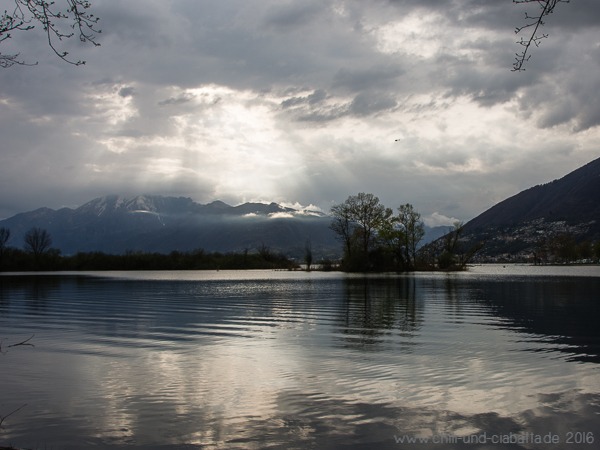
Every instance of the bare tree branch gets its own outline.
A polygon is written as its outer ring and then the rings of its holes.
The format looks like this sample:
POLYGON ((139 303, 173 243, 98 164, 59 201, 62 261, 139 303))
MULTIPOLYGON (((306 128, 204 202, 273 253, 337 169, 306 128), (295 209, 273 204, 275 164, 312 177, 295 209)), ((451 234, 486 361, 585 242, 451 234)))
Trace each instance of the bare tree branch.
MULTIPOLYGON (((102 32, 96 28, 100 19, 87 11, 91 6, 91 2, 84 0, 65 0, 66 5, 61 10, 54 1, 36 0, 13 0, 15 5, 12 11, 5 10, 0 17, 0 43, 11 38, 11 32, 32 30, 37 24, 41 25, 46 35, 48 45, 57 56, 66 62, 77 66, 85 64, 85 61, 71 59, 66 51, 62 51, 57 48, 57 41, 62 41, 77 35, 81 42, 88 42, 96 46, 100 45, 96 40, 96 35, 102 32)), ((19 54, 0 54, 0 67, 6 68, 16 64, 21 65, 36 65, 26 63, 19 59, 19 54)))
MULTIPOLYGON (((6 348, 10 348, 20 346, 28 346, 35 347, 35 345, 29 342, 35 335, 34 333, 33 335, 21 342, 13 344, 6 346, 6 348)), ((4 353, 2 351, 2 341, 0 341, 0 353, 4 353)))
MULTIPOLYGON (((24 404, 19 407, 8 414, 3 416, 0 415, 0 429, 1 429, 4 422, 7 418, 16 413, 25 407, 28 404, 24 404)), ((7 348, 15 347, 20 346, 33 346, 31 347, 35 346, 29 342, 35 335, 34 333, 33 335, 26 339, 18 343, 12 344, 7 346, 7 348)), ((2 342, 0 340, 0 354, 2 351, 2 345, 1 347, 2 342)))
POLYGON ((3 423, 7 418, 16 413, 22 409, 27 406, 27 404, 23 404, 18 408, 8 414, 4 416, 0 416, 0 428, 1 428, 3 423))
POLYGON ((32 336, 21 342, 7 346, 7 348, 9 348, 19 346, 33 346, 35 345, 28 342, 36 335, 34 333, 32 336))
POLYGON ((516 53, 515 60, 512 71, 524 71, 523 65, 529 60, 531 56, 528 52, 532 44, 538 47, 542 39, 547 38, 548 34, 538 34, 538 30, 545 24, 544 18, 553 12, 558 3, 569 3, 571 0, 513 0, 513 3, 519 4, 528 3, 536 3, 539 7, 539 13, 531 15, 526 12, 525 15, 526 24, 520 27, 516 27, 515 33, 518 34, 525 30, 532 30, 527 38, 522 37, 517 43, 524 47, 522 52, 516 53))

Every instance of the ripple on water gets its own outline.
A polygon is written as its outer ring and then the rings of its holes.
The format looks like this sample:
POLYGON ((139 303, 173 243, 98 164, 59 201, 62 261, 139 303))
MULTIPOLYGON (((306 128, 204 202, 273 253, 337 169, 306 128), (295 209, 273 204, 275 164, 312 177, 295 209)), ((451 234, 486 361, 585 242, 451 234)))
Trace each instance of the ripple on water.
POLYGON ((3 349, 34 334, 35 348, 11 348, 2 358, 2 405, 7 408, 29 405, 3 425, 3 436, 23 447, 35 447, 37 441, 68 450, 86 441, 90 448, 164 445, 165 450, 183 443, 213 447, 297 448, 356 444, 397 447, 392 436, 400 430, 414 434, 445 430, 460 435, 482 430, 536 429, 555 420, 597 415, 600 381, 597 326, 591 323, 599 312, 591 296, 600 287, 593 278, 561 280, 549 290, 538 276, 504 286, 500 277, 472 273, 450 276, 350 277, 303 279, 297 274, 267 279, 256 274, 230 279, 219 277, 177 280, 173 273, 161 281, 138 273, 138 279, 64 278, 27 283, 0 285, 0 326, 3 349), (38 441, 28 440, 34 428, 38 441))

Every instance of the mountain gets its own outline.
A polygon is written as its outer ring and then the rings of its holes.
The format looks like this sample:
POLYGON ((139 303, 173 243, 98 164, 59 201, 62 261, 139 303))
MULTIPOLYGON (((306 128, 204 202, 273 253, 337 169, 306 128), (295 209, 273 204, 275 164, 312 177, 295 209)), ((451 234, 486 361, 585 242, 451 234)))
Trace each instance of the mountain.
POLYGON ((557 180, 525 190, 499 203, 465 224, 462 241, 466 246, 478 241, 484 241, 485 245, 480 254, 483 258, 511 257, 526 258, 538 251, 540 247, 565 236, 576 242, 588 241, 592 242, 600 240, 600 158, 599 158, 557 180))
POLYGON ((119 254, 129 251, 160 252, 203 250, 224 252, 252 250, 265 246, 293 257, 303 257, 306 242, 310 240, 315 257, 330 257, 339 255, 340 246, 329 227, 330 218, 322 212, 289 208, 277 204, 250 203, 234 206, 218 201, 203 205, 196 203, 191 198, 140 195, 132 198, 111 195, 95 199, 75 209, 67 208, 56 210, 45 208, 19 214, 0 222, 0 227, 10 228, 11 236, 8 245, 21 248, 25 232, 34 226, 46 229, 52 237, 52 246, 61 250, 63 254, 94 251, 119 254))
MULTIPOLYGON (((129 198, 116 195, 110 195, 94 199, 75 209, 63 208, 58 210, 42 208, 16 215, 0 222, 0 226, 11 230, 11 237, 7 244, 14 247, 22 247, 25 233, 35 226, 48 231, 52 239, 52 247, 60 250, 64 255, 96 251, 117 254, 133 251, 168 253, 172 251, 190 251, 201 249, 210 252, 227 252, 256 251, 264 246, 290 257, 304 258, 306 243, 310 241, 314 259, 341 257, 342 245, 330 229, 331 217, 319 211, 285 207, 275 203, 245 203, 234 207, 218 200, 207 204, 199 204, 189 198, 142 195, 129 198)), ((448 232, 448 227, 425 227, 426 234, 421 246, 448 232)))

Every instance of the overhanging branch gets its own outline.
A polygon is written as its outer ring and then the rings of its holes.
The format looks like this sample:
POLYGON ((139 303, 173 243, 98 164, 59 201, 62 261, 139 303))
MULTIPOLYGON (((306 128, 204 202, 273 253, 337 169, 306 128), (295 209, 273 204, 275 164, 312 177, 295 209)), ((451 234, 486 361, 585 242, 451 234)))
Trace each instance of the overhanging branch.
MULTIPOLYGON (((90 43, 95 46, 101 45, 96 40, 97 35, 102 32, 97 27, 99 18, 90 13, 91 2, 84 0, 66 0, 66 5, 62 10, 57 6, 55 1, 33 0, 14 0, 15 6, 11 13, 6 9, 0 16, 0 43, 11 38, 11 31, 28 31, 40 24, 46 35, 47 43, 53 52, 65 62, 75 65, 83 65, 86 61, 70 59, 68 52, 59 50, 57 42, 77 36, 81 42, 90 43)), ((23 65, 35 65, 25 63, 19 59, 19 54, 0 54, 0 67, 9 67, 16 64, 23 65)))
POLYGON ((515 60, 512 71, 524 71, 523 65, 530 59, 529 49, 532 45, 539 46, 542 39, 548 38, 548 34, 539 34, 539 28, 545 24, 544 18, 553 12, 558 3, 569 3, 571 0, 513 0, 513 3, 519 4, 528 3, 536 3, 539 7, 539 14, 530 15, 526 11, 525 16, 526 24, 515 29, 515 33, 518 34, 525 30, 532 30, 527 38, 523 37, 517 43, 524 47, 522 52, 516 53, 515 60))

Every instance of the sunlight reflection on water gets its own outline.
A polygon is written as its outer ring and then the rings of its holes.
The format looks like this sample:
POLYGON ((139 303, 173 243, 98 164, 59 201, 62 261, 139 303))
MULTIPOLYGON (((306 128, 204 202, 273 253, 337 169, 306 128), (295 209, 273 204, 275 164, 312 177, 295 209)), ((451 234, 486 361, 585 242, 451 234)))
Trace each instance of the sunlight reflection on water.
POLYGON ((284 448, 370 446, 397 448, 393 434, 459 434, 540 431, 578 427, 599 433, 600 395, 600 333, 598 329, 600 279, 588 276, 546 277, 540 272, 503 277, 504 267, 475 267, 469 273, 368 276, 312 272, 134 272, 0 277, 0 327, 3 344, 1 383, 0 414, 26 402, 28 406, 5 422, 0 440, 27 447, 41 445, 67 449, 85 448, 186 448, 181 445, 221 448, 284 448), (35 333, 35 348, 6 347, 35 333))

